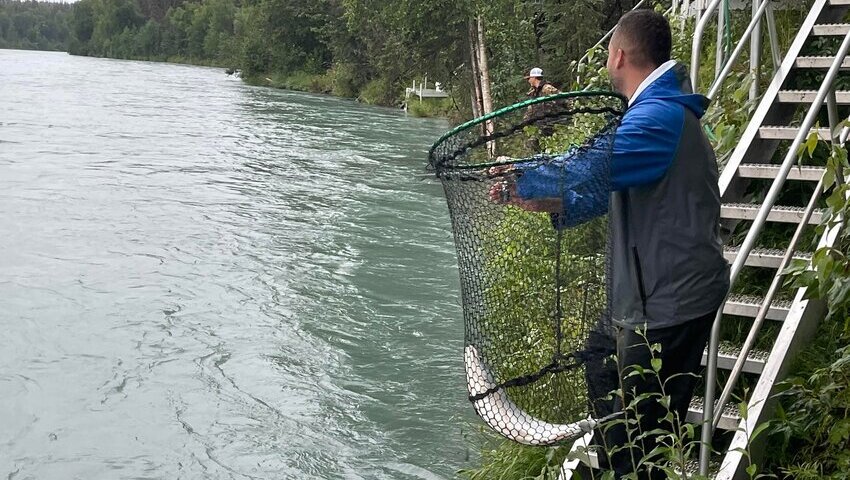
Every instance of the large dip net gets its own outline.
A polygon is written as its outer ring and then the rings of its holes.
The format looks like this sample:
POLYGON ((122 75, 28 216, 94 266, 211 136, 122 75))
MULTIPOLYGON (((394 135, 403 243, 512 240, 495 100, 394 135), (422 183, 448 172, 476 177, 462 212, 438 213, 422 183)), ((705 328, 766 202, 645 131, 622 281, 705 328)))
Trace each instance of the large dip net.
POLYGON ((594 338, 606 339, 610 335, 608 291, 608 229, 607 212, 610 189, 609 170, 615 132, 625 108, 624 99, 616 94, 599 92, 571 92, 530 100, 463 124, 440 138, 429 152, 429 169, 440 179, 446 194, 458 256, 465 324, 465 365, 469 398, 479 416, 493 429, 510 439, 530 445, 548 445, 571 440, 594 427, 599 417, 587 392, 586 375, 595 372, 593 366, 612 353, 613 343, 603 340, 594 345, 594 338))

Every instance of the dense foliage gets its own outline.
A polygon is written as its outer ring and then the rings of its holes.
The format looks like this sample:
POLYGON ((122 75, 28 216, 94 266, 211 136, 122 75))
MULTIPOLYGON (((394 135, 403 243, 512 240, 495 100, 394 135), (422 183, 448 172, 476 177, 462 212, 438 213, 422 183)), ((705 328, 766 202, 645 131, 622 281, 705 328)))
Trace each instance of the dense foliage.
POLYGON ((212 0, 82 0, 75 4, 69 23, 73 36, 69 51, 74 54, 123 58, 180 61, 219 65, 241 70, 246 79, 257 83, 357 97, 371 103, 392 104, 399 102, 404 86, 427 75, 430 81, 439 81, 452 90, 455 104, 469 112, 471 81, 469 25, 474 18, 483 19, 495 104, 511 103, 523 95, 527 87, 521 75, 532 66, 542 66, 556 82, 570 83, 569 65, 601 36, 636 0, 597 0, 582 2, 547 0, 506 1, 388 0, 212 0))
POLYGON ((7 48, 41 50, 66 50, 70 37, 70 33, 67 21, 73 8, 70 4, 9 0, 0 0, 0 48, 7 48))

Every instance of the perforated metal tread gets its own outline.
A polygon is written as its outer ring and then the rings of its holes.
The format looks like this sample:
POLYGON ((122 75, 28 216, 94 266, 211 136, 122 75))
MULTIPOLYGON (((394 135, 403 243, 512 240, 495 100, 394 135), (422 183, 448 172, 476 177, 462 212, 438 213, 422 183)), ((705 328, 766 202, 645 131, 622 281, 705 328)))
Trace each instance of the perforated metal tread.
MULTIPOLYGON (((775 179, 781 169, 778 165, 768 164, 741 164, 738 169, 739 176, 746 178, 771 179, 775 179)), ((795 166, 790 170, 787 178, 788 180, 819 181, 825 172, 825 167, 809 166, 795 166)))
MULTIPOLYGON (((730 402, 724 406, 722 416, 717 428, 725 430, 737 430, 741 417, 737 404, 730 402)), ((702 416, 704 411, 704 399, 701 397, 694 397, 691 401, 686 419, 687 422, 698 424, 703 422, 702 416)))
MULTIPOLYGON (((831 67, 834 61, 835 57, 827 56, 800 56, 795 61, 795 67, 803 69, 827 69, 831 67)), ((841 66, 842 69, 850 69, 850 58, 845 58, 841 66)))
MULTIPOLYGON (((850 30, 850 24, 846 23, 834 23, 830 24, 823 24, 815 25, 812 30, 812 34, 816 36, 845 36, 850 30)), ((833 6, 838 4, 832 3, 833 6)))
MULTIPOLYGON (((754 267, 771 268, 778 268, 786 251, 779 249, 756 248, 752 250, 747 258, 745 265, 754 267)), ((724 256, 728 262, 733 262, 736 258, 739 251, 739 247, 730 247, 724 247, 724 256)), ((811 252, 798 252, 794 254, 793 259, 809 262, 812 256, 811 252)))
MULTIPOLYGON (((761 206, 760 204, 732 203, 721 205, 721 217, 729 219, 754 220, 761 206)), ((804 212, 804 208, 800 207, 780 206, 774 206, 768 215, 767 220, 772 222, 791 223, 798 223, 802 220, 804 212)), ((809 220, 808 224, 819 224, 823 216, 824 209, 815 209, 812 214, 809 220)))
MULTIPOLYGON (((745 295, 731 295, 724 305, 723 312, 724 314, 755 318, 761 305, 763 298, 755 296, 745 295)), ((791 306, 791 302, 780 300, 774 300, 771 305, 766 316, 767 319, 779 321, 784 321, 787 316, 791 306)))
MULTIPOLYGON (((741 353, 741 347, 730 342, 720 342, 717 367, 726 370, 731 370, 741 353)), ((763 371, 766 362, 769 355, 769 351, 755 349, 751 349, 743 366, 743 371, 748 373, 759 374, 763 371)), ((707 366, 707 349, 703 352, 702 365, 707 366)))
MULTIPOLYGON (((778 93, 777 100, 780 103, 805 104, 811 104, 815 101, 817 94, 817 90, 783 90, 778 93)), ((841 105, 846 105, 850 104, 850 91, 840 90, 836 92, 836 102, 841 105)), ((824 99, 824 103, 826 103, 826 96, 824 99)))
MULTIPOLYGON (((759 128, 758 138, 770 140, 794 140, 799 132, 800 128, 791 126, 763 126, 759 128)), ((817 132, 819 137, 823 140, 830 140, 831 138, 830 132, 828 128, 819 128, 816 130, 812 130, 817 132)))
MULTIPOLYGON (((721 466, 721 457, 712 457, 712 458, 709 464, 709 468, 707 478, 712 479, 716 478, 721 466)), ((685 469, 688 476, 687 478, 691 478, 698 475, 699 469, 699 461, 696 459, 691 459, 686 462, 685 469)))

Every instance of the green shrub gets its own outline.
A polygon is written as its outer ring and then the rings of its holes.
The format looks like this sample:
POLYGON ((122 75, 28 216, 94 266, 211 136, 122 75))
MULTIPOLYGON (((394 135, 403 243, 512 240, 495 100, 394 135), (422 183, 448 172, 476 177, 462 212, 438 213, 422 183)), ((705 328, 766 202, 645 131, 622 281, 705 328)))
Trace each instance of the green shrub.
POLYGON ((312 74, 300 71, 289 73, 275 73, 267 75, 259 74, 244 78, 247 83, 251 84, 291 90, 315 93, 329 93, 331 89, 330 82, 327 76, 322 74, 312 74))
MULTIPOLYGON (((796 287, 807 287, 807 296, 824 300, 829 312, 816 341, 799 356, 798 375, 781 384, 786 390, 779 396, 783 401, 778 420, 773 423, 772 433, 782 436, 783 442, 777 463, 781 472, 791 478, 810 479, 818 478, 841 479, 850 478, 850 344, 850 248, 850 224, 843 223, 850 213, 850 187, 838 179, 850 171, 846 148, 834 145, 827 163, 824 187, 828 191, 827 207, 822 224, 817 228, 820 235, 833 228, 836 235, 832 246, 819 248, 813 256, 811 269, 802 263, 797 263, 788 269, 791 283, 796 287)), ((817 137, 813 136, 808 143, 810 153, 816 148, 817 137)))
POLYGON ((450 115, 454 108, 454 104, 451 98, 433 99, 424 99, 420 102, 415 96, 407 100, 408 104, 408 114, 415 117, 446 117, 450 115))
POLYGON ((331 92, 337 96, 349 98, 355 98, 362 83, 357 77, 357 69, 351 65, 343 63, 336 63, 328 70, 327 74, 331 88, 331 92))
POLYGON ((361 89, 357 99, 367 104, 374 105, 392 106, 398 104, 401 95, 400 88, 396 87, 391 81, 385 78, 378 78, 370 81, 361 89))

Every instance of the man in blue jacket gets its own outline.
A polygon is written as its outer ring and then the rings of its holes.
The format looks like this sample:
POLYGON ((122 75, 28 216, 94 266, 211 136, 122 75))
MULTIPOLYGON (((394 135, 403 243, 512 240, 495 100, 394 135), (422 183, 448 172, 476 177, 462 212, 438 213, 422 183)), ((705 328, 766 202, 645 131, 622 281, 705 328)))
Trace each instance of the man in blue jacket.
MULTIPOLYGON (((617 346, 619 378, 623 383, 627 405, 636 395, 660 393, 659 379, 653 376, 627 375, 630 366, 638 365, 652 372, 652 354, 647 345, 660 344, 660 378, 676 419, 672 425, 663 421, 667 411, 654 397, 637 403, 641 433, 658 428, 670 431, 684 421, 712 323, 729 287, 728 265, 723 257, 719 229, 720 202, 716 157, 699 123, 709 103, 705 97, 694 94, 683 66, 670 60, 672 39, 668 21, 652 10, 637 10, 622 17, 609 45, 607 67, 614 88, 630 100, 628 108, 615 135, 610 170, 611 198, 584 194, 583 184, 591 181, 586 163, 594 158, 563 158, 543 166, 516 172, 516 182, 509 186, 512 202, 526 209, 559 214, 558 224, 568 226, 586 220, 587 212, 608 213, 611 224, 611 319, 615 327, 614 339, 600 331, 593 335, 617 346)), ((638 440, 638 450, 622 449, 610 456, 610 466, 620 477, 635 470, 633 463, 655 448, 656 436, 638 440)), ((588 387, 591 399, 598 399, 609 388, 617 388, 618 373, 602 370, 601 363, 588 369, 588 387)), ((635 440, 637 432, 629 436, 621 425, 607 430, 604 436, 608 451, 635 440)), ((623 407, 595 400, 597 417, 623 407)), ((658 471, 648 472, 638 465, 640 478, 666 478, 658 471)))

